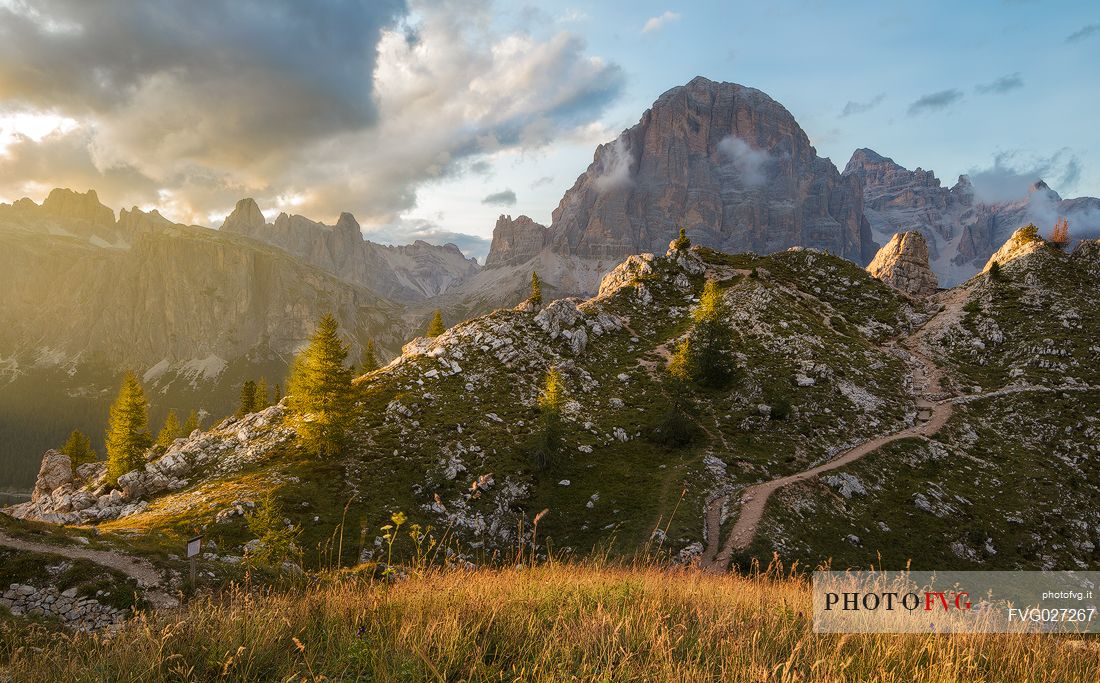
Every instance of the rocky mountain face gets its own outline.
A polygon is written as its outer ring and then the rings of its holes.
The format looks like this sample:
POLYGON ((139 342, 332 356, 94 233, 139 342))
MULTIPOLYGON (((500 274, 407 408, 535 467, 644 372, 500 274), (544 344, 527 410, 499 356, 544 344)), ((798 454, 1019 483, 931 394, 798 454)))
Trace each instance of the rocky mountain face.
POLYGON ((928 245, 920 232, 895 233, 890 240, 876 255, 867 268, 867 272, 898 290, 915 297, 925 297, 935 293, 937 289, 937 280, 929 265, 928 245))
POLYGON ((970 278, 1017 228, 1033 222, 1047 232, 1059 217, 1068 217, 1074 235, 1081 237, 1094 237, 1100 234, 1100 199, 1088 197, 1064 200, 1042 181, 1037 181, 1026 196, 1010 201, 985 202, 977 196, 968 177, 962 175, 952 188, 943 187, 933 172, 920 169, 909 171, 892 160, 868 149, 858 149, 844 170, 844 176, 858 178, 863 186, 864 211, 873 231, 874 239, 884 244, 896 232, 919 231, 926 237, 932 266, 942 284, 952 286, 970 278))
POLYGON ((256 202, 251 199, 241 199, 221 227, 223 231, 243 235, 276 246, 309 263, 352 283, 366 287, 394 301, 411 302, 439 295, 478 272, 480 268, 475 259, 465 257, 456 245, 435 246, 419 240, 410 245, 386 246, 363 239, 359 224, 350 213, 342 213, 335 225, 329 226, 298 215, 280 214, 273 223, 267 223, 256 202))
MULTIPOLYGON (((99 203, 96 194, 54 190, 40 206, 28 198, 0 208, 0 286, 5 294, 0 338, 0 488, 28 488, 42 447, 60 445, 68 431, 78 427, 98 440, 121 371, 135 369, 150 393, 156 425, 170 407, 182 412, 195 407, 219 416, 232 407, 242 381, 266 376, 271 384, 282 382, 294 351, 308 339, 320 314, 331 311, 338 317, 355 360, 369 337, 385 356, 396 352, 407 337, 402 306, 363 285, 341 277, 281 249, 233 232, 174 224, 154 211, 122 210, 116 222, 113 211, 99 203)), ((397 288, 435 287, 449 280, 450 267, 461 262, 476 269, 454 249, 412 245, 408 249, 377 247, 397 288), (402 276, 392 270, 401 263, 402 276)), ((336 229, 362 241, 351 217, 336 229)), ((246 205, 235 217, 247 221, 257 216, 246 205)), ((318 239, 318 250, 343 247, 318 239)))
MULTIPOLYGON (((593 162, 564 195, 547 231, 524 217, 513 221, 505 216, 498 221, 487 267, 499 267, 533 255, 544 246, 558 254, 610 261, 607 268, 629 253, 660 252, 682 226, 696 243, 733 252, 772 253, 795 245, 823 249, 861 264, 868 262, 877 248, 863 215, 860 185, 856 179, 842 176, 828 159, 819 158, 805 133, 786 109, 761 91, 731 83, 719 83, 700 77, 664 93, 637 123, 614 141, 597 147, 593 162)), ((597 279, 580 292, 595 292, 597 279)))

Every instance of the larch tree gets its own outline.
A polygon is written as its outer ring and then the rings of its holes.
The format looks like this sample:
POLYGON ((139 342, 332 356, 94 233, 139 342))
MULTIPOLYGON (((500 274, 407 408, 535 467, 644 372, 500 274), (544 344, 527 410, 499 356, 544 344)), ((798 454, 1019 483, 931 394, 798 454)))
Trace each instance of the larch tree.
POLYGON ((261 377, 256 384, 254 395, 253 408, 253 412, 265 409, 271 404, 268 385, 265 377, 261 377))
POLYGON ((79 430, 74 429, 59 451, 69 456, 74 471, 80 465, 97 461, 98 455, 92 446, 90 439, 79 430))
POLYGON ((183 430, 180 424, 176 411, 174 409, 169 411, 162 428, 156 440, 157 444, 166 448, 171 445, 173 441, 183 435, 183 430))
POLYGON ((1070 240, 1068 219, 1064 217, 1060 217, 1053 228, 1051 241, 1057 248, 1064 249, 1069 246, 1070 240))
POLYGON ((531 279, 531 294, 529 298, 532 304, 539 306, 542 304, 543 300, 541 288, 541 280, 536 272, 532 272, 531 279))
POLYGON ((290 408, 302 417, 298 432, 303 444, 309 451, 319 455, 334 455, 344 446, 347 432, 353 418, 354 405, 353 372, 345 364, 349 346, 341 340, 338 333, 338 322, 330 315, 324 315, 308 346, 295 358, 288 384, 288 400, 290 408))
POLYGON ((144 464, 144 452, 153 442, 148 430, 148 404, 142 387, 135 374, 131 371, 125 374, 118 396, 110 408, 106 437, 107 465, 108 481, 112 484, 117 484, 118 477, 138 468, 144 464))
POLYGON ((183 435, 188 436, 197 429, 200 429, 200 419, 197 411, 193 409, 189 413, 187 418, 183 426, 183 435))
POLYGON ((237 418, 256 411, 257 385, 253 380, 248 380, 243 383, 240 394, 239 407, 236 413, 237 418))
POLYGON ((426 337, 436 337, 442 334, 446 329, 443 322, 442 313, 440 309, 436 309, 426 331, 426 337))
POLYGON ((732 336, 726 320, 726 306, 716 282, 708 279, 699 302, 692 314, 694 325, 687 338, 682 341, 670 360, 668 371, 670 376, 682 382, 690 382, 712 389, 724 389, 733 381, 734 369, 731 356, 732 348, 732 336))
POLYGON ((360 369, 362 373, 367 373, 378 369, 380 366, 373 339, 368 339, 362 353, 361 365, 360 369))
POLYGON ((564 382, 559 371, 553 367, 548 370, 543 382, 543 388, 538 398, 538 406, 540 414, 540 428, 535 437, 534 453, 537 466, 541 469, 546 469, 551 465, 561 445, 562 419, 562 410, 564 403, 564 382))

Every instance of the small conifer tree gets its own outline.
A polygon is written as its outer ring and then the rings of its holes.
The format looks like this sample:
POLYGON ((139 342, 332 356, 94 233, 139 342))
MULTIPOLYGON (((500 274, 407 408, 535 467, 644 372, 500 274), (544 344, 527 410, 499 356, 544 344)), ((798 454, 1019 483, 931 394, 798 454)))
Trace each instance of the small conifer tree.
POLYGON ((989 276, 991 280, 999 280, 1001 275, 1001 267, 998 261, 993 261, 990 265, 988 272, 989 276))
POLYGON ((171 445, 173 441, 183 435, 183 430, 181 426, 175 409, 169 411, 162 428, 158 435, 156 442, 157 444, 166 448, 171 445))
POLYGON ((289 525, 285 522, 282 508, 272 493, 268 491, 261 498, 255 512, 248 517, 246 522, 249 529, 260 541, 259 547, 250 553, 249 559, 253 559, 264 565, 275 566, 294 556, 296 549, 295 543, 302 530, 298 525, 289 525))
POLYGON ((118 396, 110 408, 106 438, 108 483, 117 484, 118 477, 139 467, 144 464, 143 453, 153 442, 148 430, 148 406, 143 389, 135 374, 131 371, 125 374, 118 396))
POLYGON ((191 433, 200 428, 200 419, 197 411, 193 409, 189 413, 182 430, 184 436, 189 436, 191 433))
POLYGON ((1069 245, 1070 241, 1068 220, 1064 217, 1060 217, 1057 221, 1053 229, 1051 240, 1052 244, 1060 249, 1066 249, 1069 245))
POLYGON ((98 456, 92 446, 90 439, 78 430, 74 429, 60 450, 64 454, 69 456, 74 471, 78 466, 98 460, 98 456))
POLYGON ((547 469, 553 461, 554 456, 560 448, 561 442, 561 422, 562 408, 564 404, 564 385, 562 377, 559 371, 552 367, 547 373, 544 379, 543 388, 538 399, 538 405, 540 412, 540 429, 536 436, 534 448, 536 463, 540 469, 547 469))
POLYGON ((536 272, 532 272, 531 281, 531 294, 529 299, 533 305, 539 306, 542 304, 543 300, 541 288, 541 280, 536 272))
POLYGON ((268 385, 266 379, 262 377, 256 384, 254 395, 253 408, 253 412, 262 410, 271 405, 268 385))
POLYGON ((440 309, 436 309, 426 331, 426 337, 436 337, 442 334, 446 329, 443 322, 442 313, 440 309))
POLYGON ((351 369, 345 366, 349 346, 339 338, 337 321, 330 315, 325 315, 306 349, 296 357, 288 383, 289 404, 291 409, 303 417, 298 432, 306 449, 319 455, 331 455, 339 451, 344 444, 347 430, 353 418, 354 400, 351 369))
POLYGON ((368 339, 362 353, 361 368, 361 373, 368 373, 378 369, 380 367, 373 339, 368 339))
POLYGON ((252 380, 248 380, 243 383, 240 394, 239 407, 236 413, 238 418, 256 411, 257 388, 256 383, 252 380))
POLYGON ((671 377, 682 383, 692 382, 708 388, 721 389, 729 386, 733 378, 734 368, 730 355, 732 343, 731 333, 725 322, 726 308, 719 289, 714 281, 708 280, 697 306, 692 315, 694 323, 692 331, 679 345, 669 362, 668 372, 671 377))
POLYGON ((672 246, 673 250, 678 251, 685 251, 689 249, 691 245, 691 241, 686 235, 686 229, 680 228, 678 237, 673 241, 672 246))

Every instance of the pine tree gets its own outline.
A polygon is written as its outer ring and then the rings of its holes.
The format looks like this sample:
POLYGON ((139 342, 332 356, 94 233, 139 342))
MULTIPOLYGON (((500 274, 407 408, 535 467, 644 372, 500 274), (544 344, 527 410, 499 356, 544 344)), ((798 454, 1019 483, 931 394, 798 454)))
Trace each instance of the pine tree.
POLYGON ((680 228, 678 237, 673 241, 671 246, 674 251, 685 251, 691 247, 691 240, 686 235, 686 229, 680 228))
POLYGON ((341 341, 338 335, 338 322, 330 315, 326 315, 321 320, 307 348, 295 358, 288 384, 289 404, 291 409, 303 417, 299 430, 300 437, 306 449, 320 455, 334 454, 342 447, 353 416, 354 398, 351 369, 344 365, 348 351, 348 345, 341 341))
POLYGON ((990 279, 995 280, 999 280, 1001 273, 1001 267, 998 261, 993 261, 990 265, 988 272, 990 279))
POLYGON ((555 368, 550 368, 545 377, 543 389, 538 399, 538 405, 540 412, 540 429, 535 438, 534 451, 536 463, 540 469, 546 469, 553 461, 554 456, 560 448, 561 442, 561 415, 564 402, 564 385, 560 372, 555 368))
POLYGON ((361 368, 361 373, 368 373, 378 369, 380 367, 373 339, 368 339, 362 353, 361 368))
POLYGON ((253 380, 248 380, 243 383, 240 394, 239 407, 236 413, 238 418, 256 411, 256 384, 253 380))
POLYGON ((271 405, 268 386, 265 378, 262 377, 256 384, 254 395, 253 408, 253 412, 259 411, 264 409, 271 405))
POLYGON ((117 484, 118 477, 142 466, 144 462, 143 453, 152 443, 151 436, 148 432, 148 405, 142 388, 135 374, 131 370, 124 377, 118 396, 110 409, 106 437, 108 483, 117 484))
POLYGON ((80 431, 74 429, 68 438, 65 444, 61 447, 60 451, 69 457, 74 471, 80 465, 97 461, 99 456, 92 447, 90 439, 80 431))
POLYGON ((183 431, 180 424, 175 409, 169 411, 161 431, 159 433, 156 442, 157 444, 166 448, 171 445, 173 441, 183 435, 183 431))
POLYGON ((536 272, 532 272, 531 281, 531 294, 529 299, 531 303, 537 306, 541 305, 543 301, 541 289, 541 280, 536 272))
POLYGON ((189 436, 191 433, 200 428, 200 421, 199 416, 196 410, 191 410, 183 426, 183 436, 189 436))
POLYGON ((273 389, 273 402, 278 403, 282 400, 283 396, 282 386, 276 382, 273 389))
POLYGON ((436 337, 442 334, 445 330, 441 311, 440 309, 436 309, 426 332, 426 337, 436 337))

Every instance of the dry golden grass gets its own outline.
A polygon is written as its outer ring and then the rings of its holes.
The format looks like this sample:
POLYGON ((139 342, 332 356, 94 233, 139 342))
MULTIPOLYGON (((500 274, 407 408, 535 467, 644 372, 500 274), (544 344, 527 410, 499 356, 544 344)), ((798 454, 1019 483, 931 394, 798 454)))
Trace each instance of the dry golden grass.
POLYGON ((192 604, 186 611, 133 622, 110 640, 83 635, 0 640, 14 681, 299 680, 454 681, 921 681, 1100 681, 1100 641, 1081 638, 1009 635, 816 635, 811 631, 809 584, 803 579, 763 575, 751 578, 655 568, 554 564, 532 568, 440 571, 390 584, 347 577, 299 590, 252 596, 242 591, 192 604))

